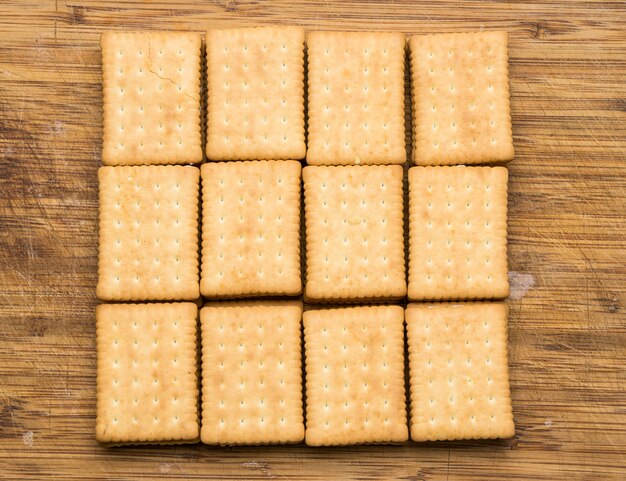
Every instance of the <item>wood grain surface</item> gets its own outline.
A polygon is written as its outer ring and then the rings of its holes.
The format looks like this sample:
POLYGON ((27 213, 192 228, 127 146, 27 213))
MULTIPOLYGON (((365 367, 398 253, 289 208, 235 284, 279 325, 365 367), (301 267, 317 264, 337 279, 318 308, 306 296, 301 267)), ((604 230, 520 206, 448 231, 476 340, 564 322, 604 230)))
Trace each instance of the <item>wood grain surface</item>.
POLYGON ((327 1, 127 1, 3 0, 0 4, 0 479, 115 479, 402 479, 406 480, 565 479, 626 479, 626 5, 622 2, 460 2, 366 1, 346 3, 327 1), (299 24, 308 28, 394 30, 411 33, 500 28, 510 31, 510 70, 516 159, 510 164, 510 356, 512 395, 517 431, 514 440, 315 449, 302 446, 212 448, 201 445, 176 447, 103 448, 94 439, 95 407, 95 339, 94 318, 97 253, 97 170, 100 160, 102 130, 100 32, 109 29, 179 29, 201 31, 214 27, 274 24, 299 24))

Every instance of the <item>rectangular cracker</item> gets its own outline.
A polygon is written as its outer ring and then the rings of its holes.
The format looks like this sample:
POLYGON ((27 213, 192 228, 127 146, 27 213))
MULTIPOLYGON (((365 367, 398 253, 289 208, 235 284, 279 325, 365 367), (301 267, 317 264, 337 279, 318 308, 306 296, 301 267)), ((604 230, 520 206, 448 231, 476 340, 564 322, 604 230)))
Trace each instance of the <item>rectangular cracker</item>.
POLYGON ((231 297, 273 295, 299 295, 302 290, 300 267, 300 190, 301 164, 296 161, 251 161, 253 162, 209 163, 202 165, 203 201, 202 267, 201 292, 205 297, 231 297))
POLYGON ((418 165, 476 164, 511 160, 514 155, 510 110, 508 68, 508 33, 492 31, 457 34, 443 34, 414 36, 409 39, 411 66, 413 117, 413 163, 418 165))
POLYGON ((180 32, 104 32, 101 38, 103 78, 103 134, 102 161, 104 165, 175 164, 197 163, 202 161, 202 149, 200 119, 200 54, 202 41, 200 34, 180 32))
POLYGON ((304 118, 304 30, 299 27, 266 27, 211 30, 206 33, 208 103, 207 110, 207 134, 206 153, 209 160, 248 160, 303 159, 306 153, 304 118))
POLYGON ((409 266, 408 297, 412 300, 463 299, 495 299, 507 297, 509 292, 507 261, 507 190, 508 170, 503 167, 475 167, 453 166, 449 167, 414 167, 409 170, 409 266))
POLYGON ((403 171, 401 166, 310 166, 303 169, 305 197, 306 233, 306 278, 305 295, 308 300, 315 301, 381 299, 395 299, 403 297, 406 293, 403 228, 403 171))
POLYGON ((210 303, 201 310, 203 352, 202 373, 202 419, 201 440, 207 444, 260 444, 301 442, 304 437, 304 428, 302 396, 301 347, 301 329, 302 303, 298 301, 250 301, 226 303, 210 303))
POLYGON ((197 307, 194 303, 156 304, 118 304, 100 305, 96 307, 97 365, 97 405, 96 438, 99 442, 110 444, 168 444, 197 442, 199 437, 197 357, 197 307))
POLYGON ((310 32, 307 36, 308 58, 308 142, 307 163, 311 165, 368 164, 401 164, 406 161, 404 99, 405 36, 401 33, 359 32, 310 32))
POLYGON ((191 166, 126 166, 122 167, 101 167, 98 172, 100 186, 99 257, 97 297, 103 300, 191 300, 199 298, 198 248, 199 169, 191 166))
POLYGON ((411 438, 416 441, 497 438, 509 438, 515 433, 509 388, 507 351, 507 309, 504 303, 441 303, 437 304, 410 304, 405 312, 409 349, 411 408, 411 438))
POLYGON ((306 400, 307 404, 306 443, 311 446, 404 442, 408 439, 404 375, 404 338, 403 309, 398 306, 369 306, 305 311, 304 316, 306 371, 306 400))

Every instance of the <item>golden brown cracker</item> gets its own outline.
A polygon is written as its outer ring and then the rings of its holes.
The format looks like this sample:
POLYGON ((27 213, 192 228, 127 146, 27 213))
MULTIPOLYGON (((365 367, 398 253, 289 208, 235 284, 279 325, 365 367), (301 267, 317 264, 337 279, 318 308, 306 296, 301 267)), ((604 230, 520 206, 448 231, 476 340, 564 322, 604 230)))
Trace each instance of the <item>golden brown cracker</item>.
POLYGON ((408 437, 404 380, 404 342, 403 309, 398 306, 372 306, 305 311, 304 316, 306 370, 306 443, 313 446, 404 442, 408 437))
POLYGON ((203 350, 202 375, 202 441, 207 444, 259 444, 301 442, 304 437, 302 397, 301 348, 301 327, 302 303, 298 301, 249 301, 226 303, 208 303, 201 312, 203 350))
POLYGON ((103 132, 102 163, 106 165, 173 164, 197 163, 202 160, 200 117, 200 62, 201 34, 182 32, 104 32, 101 39, 103 74, 103 132))
POLYGON ((299 27, 272 26, 268 27, 211 30, 206 33, 207 63, 207 86, 208 92, 206 153, 209 160, 250 160, 303 159, 306 152, 304 122, 304 30, 299 27))
POLYGON ((198 261, 198 227, 199 169, 189 166, 126 166, 122 167, 100 167, 98 174, 100 185, 99 260, 97 295, 101 300, 192 300, 199 297, 198 261))
POLYGON ((491 31, 470 33, 425 35, 414 36, 409 39, 410 48, 413 115, 413 163, 417 165, 472 164, 511 160, 514 154, 510 111, 507 44, 508 36, 506 32, 491 31))
POLYGON ((199 435, 197 361, 197 307, 192 303, 156 304, 118 304, 100 305, 96 307, 97 363, 97 406, 96 439, 106 444, 149 443, 182 443, 197 442, 199 435))
POLYGON ((507 187, 508 173, 505 167, 484 167, 447 166, 443 167, 414 167, 409 170, 409 206, 410 228, 408 297, 412 300, 447 299, 496 299, 508 296, 509 290, 507 264, 507 187))
POLYGON ((251 162, 206 163, 202 167, 203 201, 202 269, 201 292, 205 297, 233 297, 271 295, 296 295, 301 293, 302 287, 300 271, 300 190, 301 164, 296 161, 255 161, 251 162))
POLYGON ((409 304, 405 314, 406 318, 409 349, 411 400, 411 438, 416 441, 495 438, 513 437, 515 431, 512 414, 508 374, 506 305, 502 303, 440 303, 436 304, 409 304))
POLYGON ((303 171, 305 198, 306 234, 306 279, 305 294, 307 299, 314 301, 380 299, 402 298, 406 293, 403 229, 403 172, 401 166, 308 166, 303 171))
POLYGON ((404 87, 405 37, 402 33, 358 32, 310 32, 307 36, 308 60, 308 144, 307 161, 309 165, 368 164, 403 164, 406 160, 404 121, 404 87))

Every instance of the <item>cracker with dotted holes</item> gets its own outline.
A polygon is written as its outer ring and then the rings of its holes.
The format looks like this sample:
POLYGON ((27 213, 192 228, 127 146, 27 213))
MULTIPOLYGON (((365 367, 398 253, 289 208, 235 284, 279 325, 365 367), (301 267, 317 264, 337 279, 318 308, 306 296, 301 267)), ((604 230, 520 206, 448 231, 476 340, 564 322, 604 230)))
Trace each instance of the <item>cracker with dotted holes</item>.
POLYGON ((200 119, 200 68, 201 34, 177 32, 104 32, 101 38, 103 78, 103 132, 102 163, 106 165, 171 164, 199 163, 203 158, 200 119))
POLYGON ((373 299, 394 299, 404 297, 406 292, 403 228, 403 171, 401 166, 310 166, 303 169, 305 196, 306 237, 306 279, 305 294, 308 301, 343 301, 373 299))
POLYGON ((197 442, 199 437, 197 359, 197 306, 192 303, 156 304, 116 304, 100 305, 96 307, 97 341, 97 405, 96 440, 109 444, 168 444, 197 442))
POLYGON ((507 272, 507 169, 503 167, 481 167, 446 166, 442 167, 414 167, 409 170, 409 265, 408 296, 410 300, 449 299, 495 299, 507 297, 509 292, 507 272))
POLYGON ((402 442, 408 440, 404 374, 404 338, 403 309, 398 306, 370 306, 306 311, 304 317, 306 372, 306 398, 307 406, 306 443, 312 446, 402 442))
POLYGON ((476 33, 425 35, 411 37, 409 41, 410 48, 413 115, 413 163, 419 165, 473 164, 512 160, 514 154, 511 123, 508 72, 507 32, 482 32, 476 33))
POLYGON ((409 304, 405 314, 406 318, 409 352, 411 405, 411 438, 416 441, 498 438, 506 438, 514 435, 514 429, 508 377, 506 304, 502 303, 441 303, 437 304, 409 304))
POLYGON ((308 143, 307 162, 311 165, 363 164, 401 164, 406 161, 404 99, 405 36, 401 33, 345 32, 310 32, 307 37, 308 59, 308 143))
POLYGON ((206 153, 209 160, 246 160, 301 159, 306 155, 304 116, 304 29, 297 27, 259 27, 219 30, 211 30, 206 33, 208 105, 207 110, 207 132, 206 153))
POLYGON ((304 436, 303 408, 302 403, 301 334, 302 303, 298 301, 250 301, 246 302, 214 303, 206 305, 201 311, 202 335, 202 419, 201 440, 207 444, 261 444, 301 442, 304 436))
POLYGON ((100 167, 98 174, 100 186, 99 253, 98 283, 96 293, 101 300, 193 300, 199 298, 198 238, 199 169, 191 166, 125 166, 121 167, 100 167))
POLYGON ((246 162, 207 163, 202 166, 203 204, 202 265, 201 292, 205 297, 231 297, 273 295, 299 295, 302 289, 300 270, 300 190, 301 164, 296 161, 252 161, 246 162))

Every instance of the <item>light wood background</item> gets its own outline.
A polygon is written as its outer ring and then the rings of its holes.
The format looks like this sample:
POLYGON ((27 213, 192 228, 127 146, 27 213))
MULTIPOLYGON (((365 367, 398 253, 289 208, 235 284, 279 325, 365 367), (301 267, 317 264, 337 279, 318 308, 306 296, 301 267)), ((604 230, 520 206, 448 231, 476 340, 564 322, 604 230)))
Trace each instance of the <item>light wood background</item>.
POLYGON ((59 479, 322 479, 483 480, 487 479, 584 480, 626 479, 626 4, 622 2, 454 2, 364 1, 349 3, 326 1, 153 1, 3 0, 0 4, 0 479, 54 478, 59 479), (516 159, 510 165, 510 358, 512 393, 517 432, 513 440, 320 449, 297 446, 222 448, 197 446, 105 449, 94 441, 95 403, 95 338, 94 319, 97 242, 97 170, 100 160, 101 123, 101 72, 99 34, 106 29, 177 29, 203 31, 208 28, 278 23, 297 24, 312 29, 383 29, 414 33, 500 28, 510 31, 510 70, 516 159))

